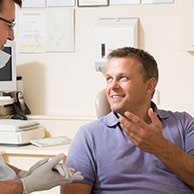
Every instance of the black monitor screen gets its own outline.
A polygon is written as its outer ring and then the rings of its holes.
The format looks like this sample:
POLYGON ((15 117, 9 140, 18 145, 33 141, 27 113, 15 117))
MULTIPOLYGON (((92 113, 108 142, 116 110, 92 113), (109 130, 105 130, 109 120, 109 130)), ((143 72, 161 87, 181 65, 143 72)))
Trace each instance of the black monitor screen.
MULTIPOLYGON (((9 60, 7 63, 4 67, 0 69, 0 81, 11 81, 12 79, 12 71, 11 56, 9 60)), ((12 56, 12 48, 10 47, 6 47, 2 50, 4 51, 12 56)))

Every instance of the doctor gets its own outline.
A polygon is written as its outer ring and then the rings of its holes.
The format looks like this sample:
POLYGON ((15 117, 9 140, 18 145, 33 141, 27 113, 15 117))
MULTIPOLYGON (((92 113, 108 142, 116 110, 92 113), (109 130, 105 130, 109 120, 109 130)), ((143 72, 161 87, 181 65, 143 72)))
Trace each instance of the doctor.
MULTIPOLYGON (((71 182, 75 180, 79 180, 83 179, 80 172, 75 173, 73 169, 68 168, 62 163, 58 163, 64 158, 64 154, 59 154, 49 161, 48 157, 42 160, 41 160, 30 168, 29 171, 23 171, 17 168, 10 165, 6 164, 2 157, 0 157, 0 194, 27 194, 36 191, 47 190, 59 185, 63 185, 71 182)), ((22 2, 21 0, 0 0, 0 50, 2 50, 7 40, 14 40, 14 33, 13 28, 15 24, 15 4, 19 5, 21 8, 22 2)))

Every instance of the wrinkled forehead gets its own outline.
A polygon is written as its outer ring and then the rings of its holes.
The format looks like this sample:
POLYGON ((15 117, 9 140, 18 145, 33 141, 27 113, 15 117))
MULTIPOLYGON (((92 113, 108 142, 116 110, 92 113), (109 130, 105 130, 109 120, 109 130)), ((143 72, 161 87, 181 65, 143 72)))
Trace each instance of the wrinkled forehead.
POLYGON ((122 65, 128 67, 126 66, 130 66, 132 65, 138 67, 140 69, 142 65, 142 64, 138 58, 129 56, 125 57, 115 57, 109 58, 108 62, 107 63, 106 67, 110 67, 115 65, 116 66, 120 66, 122 65))
POLYGON ((110 59, 109 60, 106 66, 106 72, 113 71, 117 71, 121 70, 126 72, 128 71, 132 71, 132 70, 137 72, 141 72, 142 70, 140 62, 135 58, 131 57, 114 57, 110 59))

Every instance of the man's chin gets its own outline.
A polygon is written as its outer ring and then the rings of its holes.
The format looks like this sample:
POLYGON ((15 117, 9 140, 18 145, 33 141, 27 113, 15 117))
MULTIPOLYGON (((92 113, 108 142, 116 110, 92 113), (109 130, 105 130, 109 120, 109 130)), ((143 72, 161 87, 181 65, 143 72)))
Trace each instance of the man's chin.
POLYGON ((119 108, 111 107, 111 110, 116 113, 119 114, 123 115, 125 111, 123 109, 119 108))

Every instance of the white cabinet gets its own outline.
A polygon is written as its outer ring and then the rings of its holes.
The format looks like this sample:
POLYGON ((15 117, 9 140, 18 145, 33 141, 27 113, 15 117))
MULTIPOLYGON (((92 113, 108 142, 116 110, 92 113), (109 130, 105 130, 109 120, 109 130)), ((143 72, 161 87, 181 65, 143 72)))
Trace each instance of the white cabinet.
POLYGON ((194 21, 193 23, 194 13, 193 9, 194 7, 194 0, 178 0, 178 35, 179 49, 181 50, 190 51, 194 51, 194 21))

